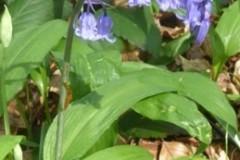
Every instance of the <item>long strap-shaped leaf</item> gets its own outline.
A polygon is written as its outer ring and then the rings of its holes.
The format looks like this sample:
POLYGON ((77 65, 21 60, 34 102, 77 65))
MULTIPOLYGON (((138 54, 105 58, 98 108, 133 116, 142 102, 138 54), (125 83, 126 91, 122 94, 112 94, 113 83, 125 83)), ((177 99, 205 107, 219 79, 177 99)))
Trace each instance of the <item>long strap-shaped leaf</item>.
MULTIPOLYGON (((83 156, 87 151, 98 139, 109 126, 122 114, 137 102, 147 97, 157 94, 167 92, 178 92, 202 105, 204 109, 211 113, 222 124, 226 127, 225 124, 229 124, 229 127, 233 129, 232 136, 234 136, 236 132, 236 116, 232 108, 219 88, 209 79, 196 73, 173 73, 157 69, 145 69, 137 72, 134 72, 119 79, 111 82, 98 88, 96 91, 92 92, 86 97, 74 102, 65 113, 65 120, 63 150, 63 160, 75 159, 83 156)), ((56 119, 51 126, 47 134, 44 149, 44 159, 54 159, 54 149, 56 130, 56 119)))
POLYGON ((31 27, 15 35, 7 51, 7 56, 6 60, 7 68, 6 80, 7 88, 7 100, 10 100, 22 87, 25 80, 30 72, 40 64, 49 52, 60 40, 66 33, 67 25, 66 21, 60 20, 55 20, 45 23, 38 27, 31 27))
POLYGON ((97 152, 86 158, 83 160, 114 160, 112 159, 117 160, 152 160, 153 158, 153 157, 149 152, 144 149, 140 147, 125 145, 121 145, 123 146, 117 146, 105 149, 101 151, 97 152))

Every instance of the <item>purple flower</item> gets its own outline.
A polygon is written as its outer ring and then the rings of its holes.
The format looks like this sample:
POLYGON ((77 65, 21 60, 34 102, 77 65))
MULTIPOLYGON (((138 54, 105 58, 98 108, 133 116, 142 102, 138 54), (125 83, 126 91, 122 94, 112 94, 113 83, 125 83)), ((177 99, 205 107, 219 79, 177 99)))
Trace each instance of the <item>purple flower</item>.
POLYGON ((113 43, 117 40, 116 39, 112 37, 111 28, 112 30, 113 23, 110 17, 105 13, 101 15, 100 15, 97 22, 97 39, 106 39, 108 42, 113 43))
POLYGON ((157 0, 157 1, 159 5, 161 10, 163 11, 167 11, 169 9, 176 9, 180 7, 181 5, 181 1, 183 0, 157 0))
POLYGON ((160 6, 160 9, 164 11, 169 10, 169 9, 174 10, 180 8, 184 9, 186 14, 182 15, 177 14, 176 16, 180 19, 183 20, 184 23, 190 27, 191 32, 195 35, 195 39, 198 44, 201 44, 204 40, 208 32, 208 30, 210 26, 210 19, 212 4, 212 0, 157 0, 160 6))
POLYGON ((97 27, 96 29, 97 24, 96 20, 93 14, 89 12, 84 12, 79 18, 79 26, 75 28, 75 32, 76 36, 78 36, 85 40, 94 40, 92 41, 96 40, 96 35, 97 27))
POLYGON ((208 32, 208 30, 210 26, 210 21, 211 9, 212 5, 211 0, 190 0, 185 2, 186 14, 184 18, 183 16, 183 20, 185 24, 190 26, 190 30, 194 33, 196 42, 199 44, 201 44, 204 40, 208 32))
POLYGON ((139 6, 150 6, 151 4, 151 0, 128 0, 128 4, 130 7, 139 6))
POLYGON ((100 16, 99 17, 97 21, 96 20, 94 16, 90 11, 90 7, 94 11, 92 4, 100 4, 104 5, 105 4, 98 0, 86 0, 83 2, 87 4, 87 11, 83 13, 82 14, 79 18, 74 24, 75 34, 76 36, 80 37, 85 40, 96 41, 96 40, 105 39, 109 42, 111 43, 115 42, 116 39, 112 37, 111 28, 112 30, 113 23, 111 19, 106 13, 106 11, 104 11, 104 14, 100 16))

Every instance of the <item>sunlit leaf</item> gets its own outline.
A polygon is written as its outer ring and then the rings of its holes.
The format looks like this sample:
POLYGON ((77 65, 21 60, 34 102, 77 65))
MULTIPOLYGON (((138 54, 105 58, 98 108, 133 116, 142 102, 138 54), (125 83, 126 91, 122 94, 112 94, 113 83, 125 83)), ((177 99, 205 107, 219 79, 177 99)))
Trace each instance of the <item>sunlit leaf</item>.
POLYGON ((18 34, 13 38, 11 43, 7 51, 6 63, 7 63, 6 73, 7 95, 7 100, 10 100, 22 87, 25 80, 30 72, 40 64, 49 52, 59 41, 66 33, 67 23, 61 20, 55 20, 44 24, 42 26, 35 28, 30 28, 18 34))
POLYGON ((224 54, 228 56, 231 56, 235 54, 240 51, 239 45, 240 43, 240 38, 239 40, 240 34, 240 17, 238 5, 238 2, 235 2, 235 3, 225 10, 223 15, 221 17, 217 25, 216 30, 220 37, 224 45, 225 49, 224 54))
MULTIPOLYGON (((80 158, 87 152, 90 147, 94 145, 107 128, 109 128, 113 122, 133 105, 143 99, 160 93, 169 92, 177 92, 182 95, 187 97, 198 103, 216 119, 226 129, 226 123, 231 129, 231 137, 236 133, 236 115, 222 92, 216 85, 216 84, 209 79, 196 73, 173 73, 158 69, 145 69, 138 72, 133 72, 117 80, 113 81, 101 86, 83 98, 77 101, 74 101, 69 107, 65 113, 65 124, 64 126, 62 158, 63 160, 80 158)), ((56 129, 57 121, 55 119, 47 134, 44 147, 44 159, 54 159, 54 152, 56 139, 56 129)))
POLYGON ((195 103, 182 96, 176 94, 170 93, 165 93, 167 94, 162 94, 145 99, 137 103, 133 108, 135 111, 153 120, 159 120, 169 122, 174 124, 186 130, 192 137, 196 137, 207 145, 210 144, 212 136, 211 129, 211 127, 206 118, 199 112, 195 103))
POLYGON ((0 136, 0 158, 1 160, 4 159, 5 156, 12 151, 15 146, 20 143, 23 138, 23 136, 11 136, 4 135, 0 136))
POLYGON ((117 146, 109 148, 106 149, 95 153, 84 159, 85 160, 97 160, 95 159, 104 160, 141 160, 152 160, 153 158, 153 156, 146 150, 140 147, 123 145, 121 146, 117 146))
POLYGON ((12 17, 13 25, 13 32, 16 33, 20 31, 22 31, 28 28, 33 26, 37 26, 44 23, 45 22, 52 19, 53 17, 53 1, 49 0, 15 0, 14 2, 9 5, 9 10, 12 17))

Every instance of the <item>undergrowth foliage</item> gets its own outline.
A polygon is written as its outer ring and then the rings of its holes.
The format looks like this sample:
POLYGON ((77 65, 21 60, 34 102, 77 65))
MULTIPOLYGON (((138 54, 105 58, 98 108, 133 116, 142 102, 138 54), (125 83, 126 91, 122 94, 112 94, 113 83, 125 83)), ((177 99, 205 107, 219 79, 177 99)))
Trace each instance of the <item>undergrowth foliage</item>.
POLYGON ((222 0, 130 0, 121 2, 106 0, 53 1, 47 0, 5 0, 2 8, 0 28, 0 82, 0 113, 4 134, 0 136, 0 159, 24 159, 23 153, 29 152, 32 159, 57 160, 67 160, 76 159, 93 160, 97 159, 104 160, 130 160, 135 159, 152 160, 153 156, 146 149, 124 143, 123 139, 127 141, 132 138, 162 140, 169 136, 186 136, 195 138, 197 142, 196 152, 180 159, 207 159, 203 154, 205 150, 212 142, 214 135, 225 137, 226 153, 228 146, 228 140, 234 143, 235 147, 240 149, 240 140, 238 134, 237 116, 226 95, 215 83, 230 56, 236 55, 240 50, 239 46, 240 26, 239 2, 230 2, 222 0), (193 46, 207 46, 212 61, 210 72, 185 71, 180 69, 172 70, 167 69, 178 57, 182 58, 187 51, 193 46), (171 15, 183 30, 177 37, 166 37, 161 26, 163 15, 171 15), (8 111, 9 103, 16 100, 16 107, 24 124, 23 132, 13 131, 8 111), (58 99, 52 103, 52 76, 57 70, 61 72, 59 81, 58 92, 54 93, 58 99), (138 51, 137 62, 123 61, 124 52, 138 51), (31 104, 35 102, 29 83, 37 88, 37 94, 42 100, 38 107, 31 104))

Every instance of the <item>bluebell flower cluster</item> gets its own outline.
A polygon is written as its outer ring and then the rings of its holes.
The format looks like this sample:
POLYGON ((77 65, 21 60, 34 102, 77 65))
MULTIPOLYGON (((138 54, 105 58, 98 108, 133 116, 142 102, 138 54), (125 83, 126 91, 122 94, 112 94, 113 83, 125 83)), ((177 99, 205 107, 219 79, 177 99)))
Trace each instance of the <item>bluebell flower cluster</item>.
MULTIPOLYGON (((189 26, 192 33, 194 34, 196 42, 200 45, 204 40, 208 32, 210 25, 210 19, 212 4, 212 0, 157 0, 158 3, 162 11, 173 10, 180 8, 184 9, 186 13, 182 16, 183 15, 177 15, 178 18, 182 20, 185 24, 189 26)), ((147 0, 129 0, 129 6, 144 6, 142 5, 149 6, 151 2, 147 2, 147 0)))
POLYGON ((113 25, 112 19, 108 16, 105 10, 103 14, 99 16, 97 20, 95 19, 94 15, 90 12, 90 8, 94 8, 92 6, 93 2, 95 4, 104 4, 100 2, 95 0, 94 1, 90 0, 85 1, 85 2, 87 5, 87 11, 82 13, 76 22, 74 22, 78 24, 74 24, 75 31, 75 35, 85 40, 95 41, 97 40, 104 39, 111 43, 115 42, 116 39, 113 37, 112 36, 111 30, 113 25))
MULTIPOLYGON (((210 19, 212 4, 212 0, 156 0, 158 3, 162 11, 175 10, 181 8, 185 10, 185 15, 177 15, 177 17, 183 21, 187 25, 190 27, 190 31, 194 34, 196 42, 200 44, 203 42, 208 32, 210 25, 210 19)), ((89 11, 93 4, 100 4, 104 7, 107 5, 100 1, 102 0, 84 0, 88 7, 87 11, 81 14, 81 15, 78 19, 78 25, 75 25, 75 34, 85 40, 95 41, 97 40, 104 39, 111 43, 115 42, 116 39, 113 37, 111 32, 113 24, 112 19, 107 15, 106 11, 101 15, 96 20, 93 14, 89 11)), ((128 0, 129 7, 142 6, 151 6, 151 0, 128 0)))

